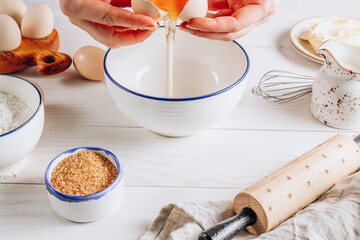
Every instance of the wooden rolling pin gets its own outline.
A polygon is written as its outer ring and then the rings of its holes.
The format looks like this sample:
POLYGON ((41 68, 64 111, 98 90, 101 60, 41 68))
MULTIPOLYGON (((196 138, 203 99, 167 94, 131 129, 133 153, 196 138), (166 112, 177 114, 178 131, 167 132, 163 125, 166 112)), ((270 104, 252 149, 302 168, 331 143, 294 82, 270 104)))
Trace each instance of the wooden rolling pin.
POLYGON ((336 135, 263 179, 259 181, 236 196, 233 202, 233 208, 237 215, 200 234, 199 240, 227 240, 232 238, 240 231, 244 228, 250 233, 254 235, 258 235, 269 231, 314 201, 341 180, 359 170, 360 166, 360 135, 353 140, 349 137, 341 135, 336 135))

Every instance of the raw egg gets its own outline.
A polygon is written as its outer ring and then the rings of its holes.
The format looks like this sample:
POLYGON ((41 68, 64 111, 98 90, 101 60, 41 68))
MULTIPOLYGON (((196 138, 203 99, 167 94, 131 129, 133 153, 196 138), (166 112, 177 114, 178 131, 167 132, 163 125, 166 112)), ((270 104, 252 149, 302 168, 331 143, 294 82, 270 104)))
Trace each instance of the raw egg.
POLYGON ((188 0, 150 0, 152 3, 160 9, 169 13, 169 16, 174 19, 178 18, 178 17, 180 13, 184 8, 184 7, 188 0))
POLYGON ((90 80, 97 81, 101 81, 105 79, 104 69, 103 66, 103 62, 105 54, 105 51, 100 48, 93 46, 84 46, 76 51, 73 58, 74 66, 76 71, 84 78, 90 80))
POLYGON ((207 0, 132 0, 131 2, 134 12, 150 16, 151 17, 158 21, 168 16, 169 17, 175 19, 179 18, 184 21, 188 21, 191 19, 199 17, 205 17, 207 12, 208 5, 207 0), (167 14, 162 13, 166 12, 167 14))
POLYGON ((22 0, 0 0, 0 13, 3 13, 8 15, 14 19, 17 23, 19 26, 21 23, 22 19, 24 15, 27 10, 27 6, 25 4, 22 0))
POLYGON ((134 12, 142 14, 147 15, 153 18, 157 21, 164 20, 166 32, 166 61, 165 84, 165 98, 173 98, 173 62, 174 42, 175 38, 176 26, 177 19, 180 19, 184 21, 188 21, 194 18, 205 17, 207 12, 208 5, 207 0, 132 0, 131 2, 134 12), (162 14, 165 12, 167 14, 162 14))
POLYGON ((43 38, 49 35, 53 31, 54 21, 53 13, 48 5, 44 3, 36 3, 30 7, 23 17, 21 24, 21 31, 23 36, 27 38, 32 38, 36 39, 43 38))
POLYGON ((21 33, 19 27, 17 23, 13 18, 8 15, 4 14, 0 14, 0 52, 13 50, 20 46, 21 42, 21 33))

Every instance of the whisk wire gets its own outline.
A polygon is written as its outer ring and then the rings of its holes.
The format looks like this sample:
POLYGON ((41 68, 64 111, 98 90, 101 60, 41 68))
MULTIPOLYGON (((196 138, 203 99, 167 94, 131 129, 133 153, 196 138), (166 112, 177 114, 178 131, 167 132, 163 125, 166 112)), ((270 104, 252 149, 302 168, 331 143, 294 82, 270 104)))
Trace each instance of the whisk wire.
POLYGON ((272 102, 282 103, 286 103, 295 100, 304 96, 311 93, 314 79, 314 76, 312 76, 301 74, 297 74, 292 72, 279 70, 273 70, 264 74, 256 87, 251 90, 254 95, 260 96, 266 100, 272 102), (290 79, 294 81, 286 80, 283 79, 290 79))

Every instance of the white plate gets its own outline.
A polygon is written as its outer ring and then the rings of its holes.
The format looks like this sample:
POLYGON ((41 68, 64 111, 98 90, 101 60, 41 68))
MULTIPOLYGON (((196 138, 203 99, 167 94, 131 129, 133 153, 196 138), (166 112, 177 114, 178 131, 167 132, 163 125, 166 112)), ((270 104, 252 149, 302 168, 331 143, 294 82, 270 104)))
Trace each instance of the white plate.
POLYGON ((339 16, 317 16, 313 17, 307 18, 301 21, 294 25, 290 31, 289 35, 290 41, 296 50, 304 56, 316 62, 321 63, 323 62, 323 59, 312 49, 311 44, 307 41, 300 39, 301 35, 311 28, 313 26, 316 24, 324 21, 342 19, 350 19, 353 17, 339 16))

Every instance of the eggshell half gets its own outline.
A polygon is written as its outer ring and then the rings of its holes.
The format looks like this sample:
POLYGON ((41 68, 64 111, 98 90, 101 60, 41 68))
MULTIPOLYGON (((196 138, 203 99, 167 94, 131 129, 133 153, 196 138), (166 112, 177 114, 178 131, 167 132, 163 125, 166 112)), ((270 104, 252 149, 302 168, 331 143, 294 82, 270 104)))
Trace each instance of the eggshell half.
POLYGON ((84 46, 76 51, 73 58, 74 66, 76 71, 83 77, 89 80, 97 81, 101 81, 105 79, 104 69, 103 66, 103 62, 105 54, 105 52, 103 49, 93 46, 84 46))
POLYGON ((23 17, 27 10, 27 7, 25 3, 21 0, 0 0, 0 13, 2 13, 6 14, 10 16, 16 21, 18 25, 20 25, 23 17))
POLYGON ((168 13, 156 7, 153 3, 148 0, 131 0, 131 4, 132 8, 135 13, 143 14, 151 17, 157 22, 168 16, 168 13))
POLYGON ((15 20, 11 17, 5 14, 0 14, 0 52, 13 50, 19 47, 21 43, 21 33, 18 25, 15 20))
POLYGON ((53 31, 54 23, 54 19, 53 14, 50 8, 47 4, 43 3, 36 3, 30 7, 23 17, 21 24, 21 31, 23 36, 27 38, 33 38, 37 39, 46 37, 53 31))
POLYGON ((207 13, 208 8, 208 4, 207 0, 188 0, 188 1, 184 7, 184 8, 180 14, 179 14, 178 18, 182 20, 187 22, 194 18, 203 17, 205 17, 207 13))

